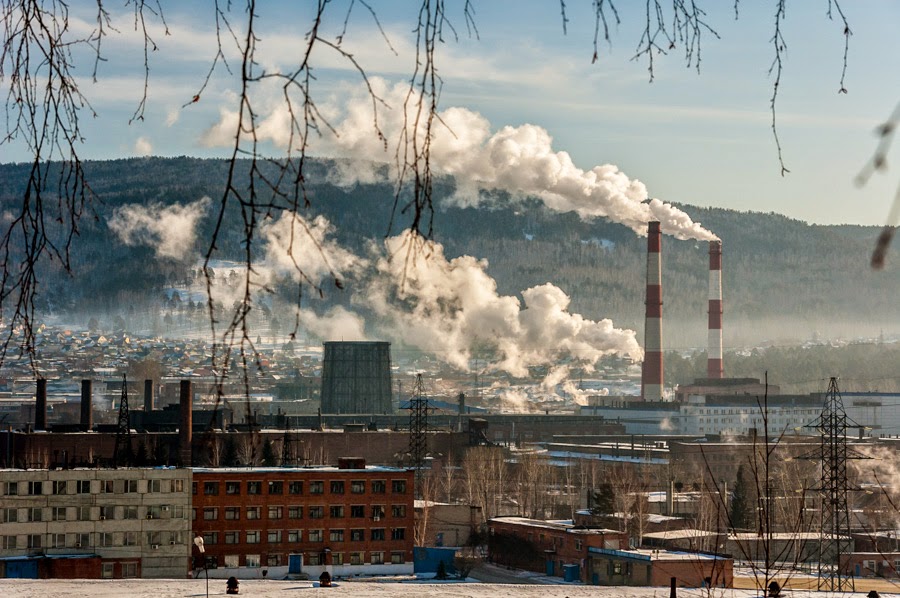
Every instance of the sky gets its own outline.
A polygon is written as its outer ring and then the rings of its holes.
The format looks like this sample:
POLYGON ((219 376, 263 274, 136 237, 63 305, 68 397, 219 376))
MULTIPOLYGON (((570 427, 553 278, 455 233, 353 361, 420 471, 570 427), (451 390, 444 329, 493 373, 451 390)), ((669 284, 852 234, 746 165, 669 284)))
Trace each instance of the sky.
MULTIPOLYGON (((893 0, 841 3, 852 29, 844 94, 839 94, 843 49, 842 24, 827 17, 828 1, 789 4, 783 31, 787 49, 777 106, 778 129, 788 174, 782 177, 770 123, 773 3, 739 3, 737 21, 732 3, 707 1, 708 21, 721 37, 703 32, 700 71, 686 65, 682 46, 655 59, 655 77, 650 83, 646 60, 632 58, 644 24, 640 3, 617 2, 621 23, 612 27, 610 44, 601 40, 598 60, 592 64, 594 21, 588 0, 566 1, 568 24, 564 34, 558 1, 491 0, 474 3, 477 36, 470 34, 459 2, 448 2, 448 17, 458 36, 447 29, 436 59, 442 82, 440 109, 459 107, 481 115, 494 131, 528 124, 547 130, 555 151, 567 151, 575 165, 585 170, 608 162, 646 185, 650 196, 672 202, 783 214, 814 223, 884 224, 900 177, 897 165, 860 188, 852 181, 875 149, 874 127, 888 118, 900 98, 900 4, 893 0)), ((216 52, 212 2, 163 3, 169 36, 156 21, 149 29, 159 49, 150 53, 148 103, 143 119, 129 123, 143 89, 142 50, 129 9, 112 10, 116 32, 105 41, 97 81, 90 80, 93 62, 85 51, 74 50, 82 89, 98 116, 84 118, 82 158, 107 159, 143 155, 225 157, 229 152, 217 132, 237 105, 238 80, 224 68, 217 69, 197 103, 192 103, 216 52)), ((384 36, 363 4, 356 2, 342 43, 368 75, 385 88, 408 81, 415 58, 413 29, 418 8, 415 2, 372 3, 384 36)), ((289 71, 302 54, 312 3, 270 0, 258 5, 259 50, 263 69, 289 71)), ((311 56, 316 67, 313 91, 327 115, 337 115, 340 102, 358 92, 362 80, 351 63, 323 49, 311 56)), ((333 39, 341 31, 349 2, 337 0, 326 6, 324 36, 333 39)), ((73 38, 89 34, 96 22, 87 5, 78 5, 70 14, 73 38)), ((15 141, 0 148, 4 162, 28 159, 27 150, 15 141)), ((277 88, 259 89, 259 107, 278 112, 277 88)), ((277 155, 284 150, 273 135, 262 151, 277 155)), ((242 2, 235 2, 231 18, 238 29, 243 15, 242 2)), ((232 69, 238 66, 233 44, 225 44, 232 69)), ((373 133, 362 126, 359 134, 371 141, 373 133)), ((318 150, 333 155, 334 147, 318 150)))

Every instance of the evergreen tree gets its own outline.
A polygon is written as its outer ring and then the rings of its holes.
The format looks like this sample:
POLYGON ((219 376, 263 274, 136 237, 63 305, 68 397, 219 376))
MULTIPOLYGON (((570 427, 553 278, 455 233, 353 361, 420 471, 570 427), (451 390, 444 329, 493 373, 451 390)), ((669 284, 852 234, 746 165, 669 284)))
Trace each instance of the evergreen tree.
POLYGON ((736 530, 747 529, 751 526, 752 520, 744 466, 740 465, 738 469, 732 492, 730 515, 732 527, 736 530))
POLYGON ((266 467, 273 467, 277 465, 277 458, 272 444, 270 439, 266 438, 262 448, 262 465, 266 467))
POLYGON ((238 452, 236 442, 232 436, 228 436, 225 441, 224 445, 223 454, 221 460, 221 465, 227 467, 239 466, 238 452))
POLYGON ((138 446, 138 448, 134 456, 133 463, 135 466, 142 467, 149 465, 149 453, 148 448, 144 440, 141 440, 138 446))

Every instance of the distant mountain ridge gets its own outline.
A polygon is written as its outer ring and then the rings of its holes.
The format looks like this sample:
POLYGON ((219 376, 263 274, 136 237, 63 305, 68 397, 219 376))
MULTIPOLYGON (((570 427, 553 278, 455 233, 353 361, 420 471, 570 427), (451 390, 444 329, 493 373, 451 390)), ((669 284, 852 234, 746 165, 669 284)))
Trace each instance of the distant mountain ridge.
MULTIPOLYGON (((678 206, 724 240, 725 347, 757 343, 767 339, 775 343, 832 336, 856 337, 900 334, 900 261, 892 254, 884 271, 874 272, 867 265, 878 227, 813 225, 779 215, 682 205, 678 206)), ((489 260, 488 273, 496 279, 501 294, 515 295, 532 286, 552 282, 571 296, 570 310, 591 319, 611 318, 617 326, 635 328, 642 340, 646 241, 625 227, 602 220, 584 222, 575 215, 549 212, 537 200, 518 202, 495 196, 492 208, 459 208, 440 201, 453 193, 450 182, 440 182, 436 191, 438 208, 434 218, 434 238, 445 246, 447 256, 470 255, 489 260)), ((159 295, 167 285, 191 275, 195 262, 156 261, 149 247, 125 247, 107 227, 106 220, 117 206, 132 203, 189 203, 205 196, 220 197, 227 161, 179 157, 87 162, 85 168, 92 187, 100 200, 84 220, 73 253, 74 277, 65 279, 57 264, 46 264, 40 299, 45 310, 82 312, 89 300, 92 307, 112 312, 159 295)), ((677 349, 706 345, 707 244, 663 237, 664 345, 677 349)), ((337 240, 354 251, 361 252, 367 239, 382 239, 389 231, 394 194, 390 184, 357 186, 347 190, 327 182, 336 161, 314 160, 307 171, 313 205, 308 215, 324 215, 335 225, 337 240)), ((4 212, 16 210, 27 174, 27 164, 0 164, 0 201, 4 212)), ((239 258, 243 231, 237 218, 232 218, 218 243, 224 258, 239 258)), ((211 216, 201 219, 195 253, 200 257, 213 225, 211 216)), ((393 235, 400 231, 404 217, 396 214, 393 235)), ((328 296, 335 301, 345 300, 337 290, 328 296)))

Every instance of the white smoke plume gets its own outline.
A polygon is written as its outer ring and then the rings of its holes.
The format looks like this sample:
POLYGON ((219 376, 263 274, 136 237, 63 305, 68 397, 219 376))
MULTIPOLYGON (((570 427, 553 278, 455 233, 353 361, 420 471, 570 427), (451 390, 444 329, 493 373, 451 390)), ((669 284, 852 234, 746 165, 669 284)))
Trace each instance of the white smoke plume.
MULTIPOLYGON (((546 130, 536 125, 506 126, 491 135, 491 125, 482 115, 464 108, 452 107, 442 111, 430 147, 433 172, 454 176, 458 187, 453 202, 471 206, 488 200, 480 190, 503 190, 515 198, 539 197, 549 209, 561 212, 575 211, 584 219, 603 217, 629 227, 640 235, 645 235, 648 221, 660 220, 662 231, 681 239, 713 240, 718 238, 676 207, 656 199, 649 200, 644 184, 625 175, 615 165, 607 164, 584 170, 575 166, 567 152, 554 150, 551 137, 546 130)), ((319 106, 334 127, 337 137, 326 131, 320 139, 310 140, 312 149, 319 154, 355 158, 361 161, 392 162, 395 150, 375 134, 372 100, 365 89, 359 88, 342 94, 340 103, 319 106)), ((403 108, 409 84, 392 84, 374 77, 369 80, 375 93, 391 107, 378 110, 378 125, 389 142, 400 138, 404 127, 416 119, 404 122, 403 108)), ((268 116, 261 122, 256 135, 284 149, 292 142, 287 106, 273 100, 268 116)), ((204 134, 202 142, 208 145, 228 145, 232 143, 238 113, 222 109, 219 122, 204 134)), ((342 170, 339 174, 344 184, 365 183, 380 179, 380 168, 364 164, 359 168, 342 170)))
POLYGON ((301 327, 318 338, 329 340, 356 341, 369 340, 365 332, 365 321, 363 317, 338 305, 321 316, 311 310, 301 309, 298 313, 301 327))
POLYGON ((196 236, 196 225, 208 208, 211 201, 207 196, 197 201, 185 205, 175 204, 166 206, 156 203, 146 205, 140 204, 130 204, 116 208, 108 221, 109 228, 127 245, 147 245, 154 248, 157 256, 162 258, 181 259, 194 255, 193 247, 196 236))
POLYGON ((374 258, 377 275, 365 286, 357 300, 371 309, 384 323, 383 330, 406 343, 434 354, 444 361, 462 370, 467 369, 475 347, 490 346, 496 358, 488 367, 519 377, 528 376, 528 367, 554 364, 564 357, 570 357, 590 368, 604 355, 615 354, 641 360, 642 354, 633 330, 617 329, 609 319, 593 321, 567 311, 570 297, 550 283, 524 290, 522 303, 515 297, 498 295, 495 281, 486 273, 487 262, 469 256, 447 259, 439 243, 428 241, 408 232, 385 241, 386 253, 374 258))

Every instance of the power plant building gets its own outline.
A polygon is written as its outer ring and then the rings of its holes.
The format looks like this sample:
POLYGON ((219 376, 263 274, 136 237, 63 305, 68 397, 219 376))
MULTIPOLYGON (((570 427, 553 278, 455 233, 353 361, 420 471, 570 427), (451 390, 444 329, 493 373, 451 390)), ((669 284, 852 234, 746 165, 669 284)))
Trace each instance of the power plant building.
POLYGON ((323 414, 383 414, 392 413, 390 343, 380 341, 372 342, 352 341, 324 342, 324 359, 322 376, 321 409, 323 414))

